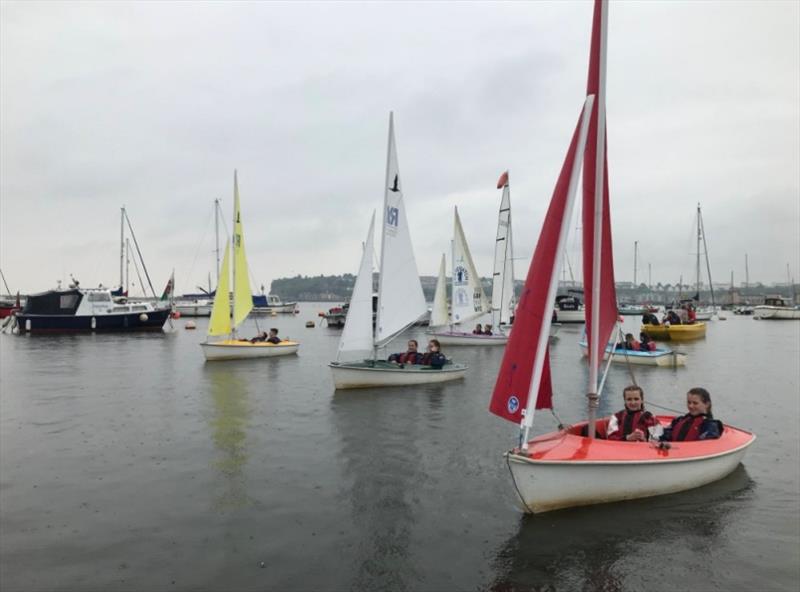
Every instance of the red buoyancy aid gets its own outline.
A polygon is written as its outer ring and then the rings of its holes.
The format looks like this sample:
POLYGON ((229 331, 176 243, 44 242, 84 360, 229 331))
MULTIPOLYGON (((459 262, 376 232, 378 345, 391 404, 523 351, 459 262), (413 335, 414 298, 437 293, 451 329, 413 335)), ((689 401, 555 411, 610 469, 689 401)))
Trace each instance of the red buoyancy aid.
POLYGON ((700 431, 703 424, 707 417, 705 414, 694 416, 688 414, 674 419, 671 425, 670 441, 695 441, 700 439, 700 431))
POLYGON ((641 430, 644 434, 646 438, 649 434, 648 429, 654 426, 658 423, 657 419, 648 411, 643 410, 641 411, 631 412, 625 408, 613 415, 616 418, 618 429, 608 434, 606 439, 613 440, 625 440, 627 436, 637 429, 641 430))
POLYGON ((420 356, 419 352, 406 352, 397 356, 397 362, 401 364, 417 364, 420 356))

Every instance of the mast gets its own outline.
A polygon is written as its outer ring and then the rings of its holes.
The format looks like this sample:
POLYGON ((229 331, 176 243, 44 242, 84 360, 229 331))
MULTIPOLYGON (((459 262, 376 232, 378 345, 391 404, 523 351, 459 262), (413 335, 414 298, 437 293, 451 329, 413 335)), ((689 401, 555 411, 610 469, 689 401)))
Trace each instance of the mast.
MULTIPOLYGON (((220 202, 219 198, 214 200, 215 208, 214 216, 215 218, 215 244, 216 266, 216 284, 219 285, 220 265, 219 231, 219 218, 220 202)), ((211 288, 209 284, 209 294, 211 290, 211 288)))
POLYGON ((702 234, 704 253, 705 251, 705 256, 708 278, 712 306, 712 310, 716 313, 716 305, 712 279, 711 275, 707 244, 700 208, 698 203, 698 215, 699 227, 702 234))
MULTIPOLYGON (((749 290, 749 274, 748 259, 748 255, 749 254, 745 253, 745 287, 744 285, 745 290, 749 290)), ((745 301, 747 301, 747 297, 745 294, 745 301)))
POLYGON ((125 256, 125 239, 124 235, 125 213, 125 207, 124 204, 121 208, 120 240, 120 283, 119 281, 120 288, 123 284, 123 264, 125 256))
POLYGON ((701 214, 700 205, 698 201, 697 208, 697 235, 696 240, 697 244, 696 249, 696 291, 699 302, 700 284, 700 254, 701 232, 701 214))
POLYGON ((635 241, 634 246, 634 265, 633 282, 634 290, 638 286, 637 281, 637 267, 638 245, 638 241, 635 241))
POLYGON ((652 290, 652 284, 651 267, 651 263, 648 263, 648 288, 651 292, 652 290))
POLYGON ((130 246, 129 239, 125 238, 125 288, 124 292, 126 296, 129 292, 129 277, 130 255, 130 246))
POLYGON ((387 214, 388 195, 390 184, 390 172, 394 130, 393 115, 393 111, 390 111, 388 140, 387 141, 387 157, 384 190, 384 206, 382 216, 381 251, 379 270, 378 304, 377 309, 376 322, 373 331, 373 360, 377 360, 377 336, 381 321, 382 313, 381 315, 383 293, 384 277, 384 261, 386 250, 386 233, 385 222, 387 214))
POLYGON ((587 395, 588 437, 595 438, 595 418, 599 395, 597 391, 600 354, 600 291, 603 227, 604 177, 605 171, 606 90, 607 27, 608 3, 602 1, 600 9, 599 72, 597 88, 597 106, 596 141, 595 179, 594 190, 594 228, 593 233, 594 245, 592 267, 592 293, 590 349, 590 363, 587 395))
MULTIPOLYGON (((232 265, 232 274, 233 300, 231 310, 231 317, 233 321, 231 324, 231 338, 236 339, 236 323, 235 325, 236 313, 236 257, 234 254, 232 265)), ((235 249, 236 239, 236 218, 237 214, 236 210, 238 190, 238 173, 236 169, 234 171, 234 182, 233 225, 232 249, 235 249)))

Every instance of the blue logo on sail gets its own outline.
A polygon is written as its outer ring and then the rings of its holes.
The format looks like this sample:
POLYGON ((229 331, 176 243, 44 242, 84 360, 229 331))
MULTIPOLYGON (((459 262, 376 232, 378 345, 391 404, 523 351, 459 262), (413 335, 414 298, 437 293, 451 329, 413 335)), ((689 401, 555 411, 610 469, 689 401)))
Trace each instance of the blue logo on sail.
POLYGON ((398 227, 399 221, 399 209, 394 207, 387 206, 386 219, 386 223, 391 226, 398 227))
POLYGON ((516 413, 519 408, 520 404, 518 398, 512 395, 508 400, 507 405, 508 412, 512 414, 516 413))

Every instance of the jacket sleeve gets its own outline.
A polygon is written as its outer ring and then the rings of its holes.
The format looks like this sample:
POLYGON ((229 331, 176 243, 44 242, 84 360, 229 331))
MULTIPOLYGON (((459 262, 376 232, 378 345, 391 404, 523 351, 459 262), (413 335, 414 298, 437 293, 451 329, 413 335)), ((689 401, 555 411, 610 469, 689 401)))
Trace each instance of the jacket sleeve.
POLYGON ((660 437, 660 441, 672 441, 672 432, 674 427, 676 423, 682 416, 680 416, 673 419, 669 427, 665 429, 660 437))
POLYGON ((437 353, 433 355, 432 354, 430 362, 430 366, 434 368, 441 369, 445 364, 447 360, 445 356, 441 353, 437 353))
POLYGON ((612 415, 609 419, 606 432, 606 439, 611 440, 622 441, 622 433, 619 427, 619 423, 616 415, 612 415))
POLYGON ((718 420, 710 419, 706 419, 702 424, 699 436, 699 440, 712 439, 718 439, 721 435, 720 423, 718 420))

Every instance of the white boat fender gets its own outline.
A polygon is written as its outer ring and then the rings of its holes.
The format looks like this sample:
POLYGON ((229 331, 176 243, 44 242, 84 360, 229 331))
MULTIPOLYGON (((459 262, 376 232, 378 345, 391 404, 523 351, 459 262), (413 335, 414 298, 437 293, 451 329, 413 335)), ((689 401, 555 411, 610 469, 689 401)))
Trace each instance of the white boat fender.
POLYGON ((139 320, 143 322, 146 322, 148 319, 149 318, 147 314, 145 313, 141 313, 139 316, 139 320))
POLYGON ((92 330, 96 329, 96 317, 93 316, 91 319, 91 328, 92 330))

